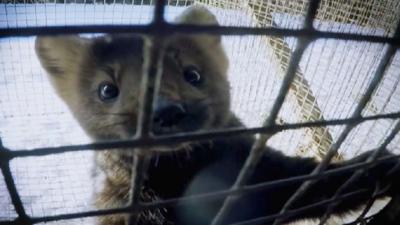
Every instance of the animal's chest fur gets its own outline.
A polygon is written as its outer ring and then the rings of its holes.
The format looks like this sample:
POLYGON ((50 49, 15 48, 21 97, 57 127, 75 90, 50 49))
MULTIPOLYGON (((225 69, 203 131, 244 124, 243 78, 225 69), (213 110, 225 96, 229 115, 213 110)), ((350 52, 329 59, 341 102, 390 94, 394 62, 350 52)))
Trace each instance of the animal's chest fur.
MULTIPOLYGON (((226 189, 232 185, 248 153, 239 149, 244 149, 245 144, 247 148, 248 143, 242 143, 228 144, 226 140, 221 141, 209 142, 193 145, 191 150, 155 155, 152 159, 148 170, 145 177, 144 187, 142 187, 141 200, 145 202, 149 202, 164 199, 203 193, 226 189)), ((103 187, 96 200, 98 206, 103 207, 111 207, 120 206, 128 203, 129 195, 129 190, 131 183, 132 156, 123 152, 124 151, 107 151, 96 153, 96 163, 105 176, 103 187)), ((192 202, 188 205, 182 204, 181 206, 167 209, 162 208, 141 213, 140 216, 144 224, 167 224, 171 220, 180 225, 179 220, 186 220, 187 209, 194 210, 198 207, 203 208, 201 204, 194 206, 192 202)), ((218 208, 220 201, 216 204, 212 204, 214 207, 209 208, 209 212, 202 212, 208 217, 214 214, 218 208)))

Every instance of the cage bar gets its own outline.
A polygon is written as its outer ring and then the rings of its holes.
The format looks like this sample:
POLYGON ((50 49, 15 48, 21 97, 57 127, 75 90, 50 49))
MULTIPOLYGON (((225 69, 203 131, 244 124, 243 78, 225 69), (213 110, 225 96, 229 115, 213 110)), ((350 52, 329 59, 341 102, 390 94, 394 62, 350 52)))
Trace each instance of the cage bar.
MULTIPOLYGON (((142 78, 141 93, 139 105, 139 111, 137 129, 137 136, 144 139, 148 138, 151 132, 153 104, 161 82, 162 65, 164 53, 164 47, 162 37, 154 36, 147 40, 150 47, 150 49, 145 48, 144 57, 145 61, 143 66, 144 70, 142 78)), ((132 208, 136 204, 138 204, 139 198, 144 177, 151 159, 151 153, 147 153, 145 148, 144 150, 136 150, 133 154, 133 159, 132 178, 130 189, 130 200, 129 204, 132 208)), ((164 18, 165 4, 164 0, 158 0, 155 4, 153 24, 161 29, 165 22, 164 18)), ((136 225, 139 220, 138 216, 134 214, 131 214, 128 219, 128 225, 136 225)))
MULTIPOLYGON (((12 203, 16 212, 18 216, 16 220, 16 222, 23 224, 27 224, 27 225, 31 224, 29 217, 27 215, 21 199, 17 189, 16 186, 14 179, 11 172, 9 163, 11 159, 12 158, 6 157, 0 157, 0 168, 3 175, 6 186, 12 201, 12 203)), ((0 152, 8 152, 9 150, 3 147, 2 142, 0 137, 0 152)))
MULTIPOLYGON (((283 218, 287 216, 294 216, 302 213, 303 212, 313 208, 320 207, 334 203, 335 202, 331 199, 332 200, 326 200, 306 206, 296 209, 292 210, 288 210, 285 214, 280 214, 278 213, 274 215, 270 216, 262 217, 242 222, 235 223, 229 225, 262 225, 273 220, 277 220, 283 218)), ((361 190, 356 191, 343 195, 342 195, 337 200, 340 201, 350 197, 362 194, 368 191, 369 190, 363 189, 361 190)))
MULTIPOLYGON (((163 200, 155 202, 145 203, 141 203, 132 207, 125 207, 119 208, 90 211, 78 213, 62 214, 52 216, 38 217, 32 217, 31 219, 32 223, 47 222, 59 220, 80 218, 121 213, 133 213, 145 210, 180 204, 184 204, 191 201, 207 201, 224 198, 231 195, 244 194, 254 192, 261 191, 273 186, 283 186, 303 181, 309 179, 320 179, 346 172, 369 166, 378 165, 387 161, 400 158, 400 155, 395 155, 393 156, 387 156, 379 158, 376 162, 370 163, 360 163, 340 168, 324 171, 323 173, 315 175, 305 175, 288 178, 288 179, 272 181, 256 184, 244 186, 236 190, 227 190, 189 196, 172 199, 163 200)), ((274 215, 278 217, 278 214, 274 215)))
POLYGON ((164 30, 157 30, 158 27, 153 25, 96 25, 68 26, 68 30, 63 26, 42 27, 28 28, 0 28, 0 38, 29 36, 38 35, 76 34, 77 33, 108 33, 112 34, 119 33, 162 34, 173 34, 177 33, 184 34, 200 34, 204 33, 208 34, 229 35, 249 35, 299 37, 308 37, 314 39, 325 39, 329 38, 332 39, 358 41, 365 41, 375 43, 386 43, 398 46, 400 45, 400 38, 385 37, 374 35, 361 35, 350 33, 342 33, 303 29, 296 30, 290 29, 269 27, 263 28, 252 27, 201 25, 173 25, 168 23, 164 25, 164 30))
MULTIPOLYGON (((295 77, 297 69, 303 53, 312 39, 306 38, 300 38, 295 50, 292 55, 289 64, 289 66, 284 77, 279 93, 275 101, 271 111, 267 119, 264 121, 263 126, 274 126, 276 119, 290 88, 290 86, 295 77)), ((235 189, 246 184, 253 173, 264 152, 266 143, 273 134, 269 134, 265 135, 261 135, 257 141, 253 145, 249 155, 235 182, 231 188, 231 189, 235 189)), ((237 199, 233 197, 228 197, 224 202, 222 206, 212 222, 212 225, 216 225, 221 224, 225 217, 230 211, 237 199)), ((317 11, 320 0, 312 0, 310 2, 306 18, 304 22, 304 28, 313 30, 312 23, 317 11)))
MULTIPOLYGON (((319 207, 327 205, 334 207, 336 203, 344 199, 368 191, 363 189, 352 193, 341 194, 342 190, 365 171, 368 167, 382 163, 388 160, 399 159, 398 155, 378 158, 378 154, 385 148, 398 132, 400 128, 400 121, 382 144, 366 162, 356 164, 343 168, 331 170, 324 169, 354 126, 366 121, 381 119, 400 119, 400 112, 381 114, 370 116, 362 116, 361 112, 370 99, 377 86, 381 81, 385 70, 400 44, 400 38, 398 34, 393 37, 384 37, 372 35, 362 35, 350 33, 340 33, 315 30, 312 25, 320 2, 319 0, 310 0, 309 7, 303 29, 298 30, 270 27, 263 28, 249 27, 180 25, 174 25, 165 22, 164 17, 165 1, 159 0, 155 5, 153 22, 148 25, 107 25, 39 27, 29 28, 0 28, 0 38, 23 36, 86 33, 139 33, 162 37, 166 35, 179 33, 190 34, 253 35, 260 35, 286 37, 296 37, 300 40, 296 49, 292 56, 277 99, 274 104, 270 115, 266 120, 262 127, 233 129, 190 134, 181 134, 162 137, 155 137, 149 136, 151 121, 152 104, 159 85, 162 66, 163 45, 158 46, 159 40, 152 43, 152 50, 150 56, 150 69, 144 73, 144 84, 141 90, 142 97, 138 127, 138 138, 134 140, 109 142, 35 149, 10 151, 0 145, 0 164, 7 188, 18 216, 16 221, 0 221, 0 224, 32 224, 52 221, 122 213, 131 213, 129 224, 136 224, 135 215, 140 211, 154 208, 179 204, 195 200, 200 201, 226 198, 223 206, 213 222, 215 225, 222 221, 225 214, 236 200, 238 195, 264 190, 272 186, 285 185, 305 181, 299 189, 285 205, 280 213, 273 215, 240 222, 234 225, 260 224, 274 220, 276 225, 289 216, 296 215, 313 207, 319 207), (132 176, 132 180, 130 202, 128 206, 114 209, 100 210, 41 217, 29 217, 26 213, 10 170, 9 162, 14 158, 20 157, 49 155, 72 151, 93 150, 104 150, 110 148, 131 148, 135 148, 134 155, 136 162, 132 172, 138 176, 132 176), (308 44, 312 41, 321 38, 331 38, 341 40, 366 41, 391 45, 385 54, 368 89, 350 118, 287 124, 274 124, 292 82, 301 57, 308 44), (227 190, 148 203, 142 203, 138 201, 138 195, 142 181, 142 176, 145 172, 147 159, 137 152, 137 147, 149 147, 186 141, 204 140, 212 138, 225 137, 243 134, 262 134, 253 147, 250 155, 232 188, 227 190), (252 173, 260 156, 265 145, 271 135, 281 131, 309 127, 323 127, 329 125, 347 125, 338 140, 329 150, 323 161, 311 174, 251 185, 245 185, 247 180, 252 173), (346 171, 357 171, 337 192, 333 198, 297 209, 290 209, 290 205, 316 180, 346 171)), ((373 201, 373 197, 358 220, 365 215, 373 201)), ((331 207, 322 219, 321 225, 329 215, 331 207)))
MULTIPOLYGON (((372 95, 380 83, 380 82, 384 76, 386 69, 395 53, 397 48, 393 47, 386 50, 385 54, 380 63, 372 80, 353 113, 351 117, 360 116, 362 111, 368 103, 372 95)), ((311 173, 316 174, 326 169, 326 168, 352 129, 354 128, 355 124, 347 124, 336 142, 332 145, 319 165, 311 173)), ((303 183, 295 193, 291 197, 285 204, 281 211, 282 214, 299 198, 315 183, 311 181, 308 181, 303 183)), ((397 25, 396 32, 396 36, 398 36, 399 28, 400 24, 397 25)), ((283 221, 276 221, 275 225, 280 223, 283 221)))
POLYGON ((205 140, 214 138, 227 137, 244 134, 271 133, 286 130, 298 129, 306 127, 331 126, 358 123, 381 119, 395 119, 400 117, 400 112, 393 113, 388 113, 370 116, 361 116, 342 119, 338 119, 319 121, 283 124, 281 125, 277 124, 269 127, 245 128, 239 128, 216 131, 210 131, 210 132, 173 135, 146 139, 139 139, 123 141, 116 141, 98 142, 90 144, 74 145, 68 145, 56 147, 35 148, 31 150, 27 150, 21 149, 4 152, 0 152, 0 156, 14 158, 19 157, 40 156, 52 154, 58 154, 66 152, 91 150, 98 151, 104 150, 108 148, 121 148, 120 150, 127 148, 147 146, 148 147, 166 144, 172 144, 187 141, 192 141, 205 140))
MULTIPOLYGON (((398 121, 396 125, 390 133, 385 139, 378 149, 376 149, 373 153, 366 161, 367 162, 371 162, 375 161, 378 157, 380 153, 385 150, 387 146, 395 137, 400 130, 400 121, 398 121)), ((354 173, 337 191, 332 198, 334 199, 338 196, 345 191, 346 188, 354 182, 368 170, 368 167, 357 170, 354 173)), ((333 210, 335 206, 336 206, 338 202, 334 203, 336 204, 331 204, 324 215, 321 219, 319 224, 322 225, 326 222, 333 210)))

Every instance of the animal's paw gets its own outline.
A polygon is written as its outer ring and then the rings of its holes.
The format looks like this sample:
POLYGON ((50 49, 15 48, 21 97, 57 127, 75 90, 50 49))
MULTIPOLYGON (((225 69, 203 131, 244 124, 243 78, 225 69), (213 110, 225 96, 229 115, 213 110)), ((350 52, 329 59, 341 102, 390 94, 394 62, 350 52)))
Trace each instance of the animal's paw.
MULTIPOLYGON (((373 163, 367 171, 367 175, 371 177, 378 186, 380 188, 383 195, 388 195, 392 196, 400 194, 400 156, 396 155, 385 149, 379 153, 376 163, 377 164, 373 163)), ((373 151, 365 153, 359 157, 365 158, 364 162, 370 158, 374 153, 373 151)), ((373 185, 372 181, 370 185, 373 185)))

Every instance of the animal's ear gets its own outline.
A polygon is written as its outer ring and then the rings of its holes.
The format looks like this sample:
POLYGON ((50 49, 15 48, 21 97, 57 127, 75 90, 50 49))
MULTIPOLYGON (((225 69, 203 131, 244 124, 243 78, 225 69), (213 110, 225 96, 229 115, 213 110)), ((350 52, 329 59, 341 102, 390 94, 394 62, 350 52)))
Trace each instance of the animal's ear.
MULTIPOLYGON (((175 21, 176 23, 183 24, 206 25, 219 25, 219 24, 214 14, 205 7, 200 5, 193 5, 184 10, 181 15, 176 18, 175 21)), ((205 38, 211 41, 219 43, 221 39, 220 35, 199 35, 203 38, 205 38)))
POLYGON ((206 7, 199 5, 193 5, 184 10, 181 15, 176 18, 176 22, 179 23, 187 24, 206 25, 218 25, 218 22, 214 14, 211 13, 206 7))
POLYGON ((78 68, 81 58, 86 53, 88 44, 88 40, 80 37, 76 35, 70 35, 66 36, 40 36, 36 38, 35 47, 36 53, 42 65, 50 75, 55 76, 62 76, 69 73, 77 72, 73 70, 79 69, 78 68))

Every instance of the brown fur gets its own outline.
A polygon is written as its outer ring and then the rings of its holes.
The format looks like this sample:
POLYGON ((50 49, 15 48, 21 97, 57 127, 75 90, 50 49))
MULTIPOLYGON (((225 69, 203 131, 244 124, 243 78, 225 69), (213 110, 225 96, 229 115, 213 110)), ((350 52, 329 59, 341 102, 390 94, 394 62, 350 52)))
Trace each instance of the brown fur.
MULTIPOLYGON (((58 94, 64 101, 85 130, 94 140, 101 140, 126 139, 134 137, 137 117, 139 89, 142 74, 143 54, 144 48, 143 37, 131 35, 114 35, 92 39, 88 39, 74 36, 38 37, 36 43, 36 51, 43 66, 49 74, 53 85, 58 94), (100 82, 112 79, 106 74, 113 69, 121 93, 119 99, 113 103, 104 103, 99 100, 96 91, 100 82)), ((197 35, 199 36, 177 36, 169 37, 162 78, 162 82, 159 95, 165 97, 176 100, 193 102, 200 101, 207 103, 209 111, 207 121, 202 129, 206 129, 223 126, 229 120, 229 86, 226 79, 228 62, 221 45, 219 36, 197 35), (206 84, 203 89, 193 88, 182 79, 182 69, 187 65, 194 65, 202 71, 206 84)), ((129 151, 120 152, 113 150, 96 153, 96 164, 106 176, 102 189, 96 198, 96 205, 100 208, 120 207, 125 205, 128 200, 131 179, 132 155, 129 151)), ((217 24, 216 19, 212 14, 202 7, 191 7, 182 14, 176 21, 180 23, 217 24)), ((142 224, 164 224, 163 209, 143 212, 140 216, 142 224)), ((100 225, 123 225, 124 216, 114 215, 99 217, 100 225)), ((147 201, 158 199, 157 195, 150 189, 143 189, 140 200, 147 201)))
MULTIPOLYGON (((125 35, 112 35, 91 39, 81 38, 77 36, 39 37, 36 42, 36 50, 42 64, 49 74, 56 91, 68 106, 81 125, 92 138, 97 141, 130 139, 135 136, 138 111, 138 99, 144 61, 143 54, 147 47, 144 43, 144 37, 124 34, 125 35), (99 100, 99 86, 104 80, 119 87, 120 94, 110 102, 99 100)), ((168 45, 164 59, 161 85, 155 106, 161 105, 160 98, 185 104, 189 120, 188 127, 180 131, 196 131, 217 128, 229 128, 242 125, 229 109, 229 86, 226 75, 228 63, 221 45, 220 37, 203 35, 193 36, 168 36, 168 45), (184 69, 188 66, 196 66, 204 79, 199 86, 192 85, 184 79, 184 69)), ((159 154, 151 158, 151 162, 140 195, 140 200, 145 202, 227 189, 233 184, 248 155, 254 140, 253 136, 241 135, 234 138, 217 138, 207 141, 150 149, 157 152, 169 150, 169 154, 159 154)), ((105 175, 95 202, 99 208, 123 207, 128 201, 133 160, 132 151, 115 151, 111 150, 96 152, 97 175, 105 175)), ((222 223, 224 225, 277 213, 288 199, 301 186, 299 182, 274 187, 241 196, 222 223)), ((172 207, 144 211, 139 214, 139 224, 165 225, 169 224, 182 225, 208 225, 222 204, 222 199, 207 202, 195 201, 172 207)), ((254 184, 308 174, 318 165, 310 158, 288 157, 279 152, 269 149, 262 156, 247 184, 254 184)), ((374 183, 378 181, 384 185, 393 182, 392 187, 388 193, 398 192, 398 181, 399 173, 394 173, 390 176, 385 176, 386 172, 399 162, 394 159, 379 165, 368 167, 369 171, 348 187, 347 192, 363 189, 368 189, 365 193, 343 200, 337 206, 333 212, 341 213, 357 208, 369 198, 373 191, 374 183)), ((326 200, 333 196, 336 191, 354 172, 346 171, 318 181, 294 204, 295 208, 326 200)), ((191 7, 176 20, 181 23, 216 24, 215 17, 203 7, 191 7)), ((289 219, 321 217, 327 208, 322 206, 308 209, 300 215, 296 215, 289 219)), ((367 152, 351 160, 329 165, 328 170, 363 162, 371 156, 371 152, 367 152)), ((99 218, 100 225, 124 225, 125 217, 121 215, 112 215, 99 218)), ((382 155, 391 155, 387 151, 383 151, 382 155)))

